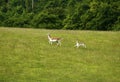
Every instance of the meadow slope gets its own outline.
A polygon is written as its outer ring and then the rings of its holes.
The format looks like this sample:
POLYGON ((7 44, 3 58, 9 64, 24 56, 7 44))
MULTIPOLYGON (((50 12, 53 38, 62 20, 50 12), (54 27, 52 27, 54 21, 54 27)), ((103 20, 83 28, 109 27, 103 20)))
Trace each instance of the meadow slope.
POLYGON ((120 32, 102 31, 86 31, 60 30, 54 30, 36 29, 14 28, 8 28, 0 27, 0 82, 120 82, 120 32), (55 44, 51 45, 48 43, 47 34, 51 33, 52 36, 61 37, 63 38, 61 46, 56 46, 55 44), (79 47, 81 48, 74 48, 74 47, 76 40, 78 40, 84 42, 87 46, 87 48, 79 47))

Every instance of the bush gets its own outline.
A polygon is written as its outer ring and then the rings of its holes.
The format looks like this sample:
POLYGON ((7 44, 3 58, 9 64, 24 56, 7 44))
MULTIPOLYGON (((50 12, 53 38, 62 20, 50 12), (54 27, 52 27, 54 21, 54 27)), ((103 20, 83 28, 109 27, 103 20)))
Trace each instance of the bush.
POLYGON ((33 18, 32 23, 34 27, 39 28, 53 29, 60 29, 61 27, 61 23, 59 19, 58 15, 52 14, 48 14, 47 12, 43 12, 41 13, 40 13, 33 18))

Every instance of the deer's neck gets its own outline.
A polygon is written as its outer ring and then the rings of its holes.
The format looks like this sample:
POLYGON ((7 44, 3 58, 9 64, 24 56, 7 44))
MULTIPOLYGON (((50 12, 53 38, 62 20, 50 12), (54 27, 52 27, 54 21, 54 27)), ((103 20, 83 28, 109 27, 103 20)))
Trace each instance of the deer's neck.
POLYGON ((52 39, 50 35, 48 35, 48 39, 51 40, 52 39))

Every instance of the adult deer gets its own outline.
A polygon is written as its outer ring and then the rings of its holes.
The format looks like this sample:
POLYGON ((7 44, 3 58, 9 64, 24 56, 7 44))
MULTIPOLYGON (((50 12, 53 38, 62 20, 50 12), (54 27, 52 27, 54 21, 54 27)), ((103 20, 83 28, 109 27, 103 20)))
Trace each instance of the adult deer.
POLYGON ((49 42, 51 45, 56 42, 58 46, 59 44, 61 47, 61 38, 55 37, 51 37, 50 33, 49 35, 48 33, 48 38, 49 42))

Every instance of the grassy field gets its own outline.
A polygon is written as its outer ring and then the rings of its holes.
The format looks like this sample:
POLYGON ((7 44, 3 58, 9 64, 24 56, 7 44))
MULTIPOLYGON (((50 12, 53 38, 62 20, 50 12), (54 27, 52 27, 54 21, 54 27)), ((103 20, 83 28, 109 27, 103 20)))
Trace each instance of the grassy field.
POLYGON ((0 82, 120 82, 120 32, 92 31, 82 31, 62 30, 52 30, 36 29, 14 28, 5 28, 1 27, 0 30, 0 82), (63 38, 61 46, 56 46, 56 44, 51 45, 48 43, 47 34, 51 33, 52 36, 61 37, 63 38), (75 43, 77 39, 82 42, 84 42, 87 46, 87 48, 79 47, 81 48, 74 48, 75 43))

